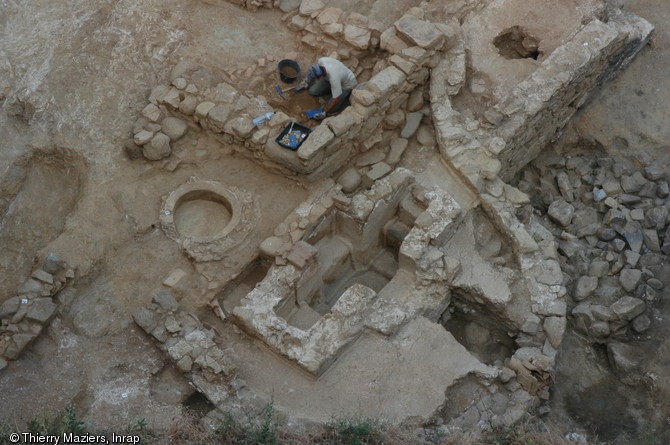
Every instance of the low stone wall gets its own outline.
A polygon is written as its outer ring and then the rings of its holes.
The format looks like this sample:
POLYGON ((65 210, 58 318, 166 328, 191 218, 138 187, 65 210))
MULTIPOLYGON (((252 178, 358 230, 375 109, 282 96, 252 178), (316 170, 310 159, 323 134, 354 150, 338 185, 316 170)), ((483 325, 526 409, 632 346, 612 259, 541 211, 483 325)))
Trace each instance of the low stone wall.
POLYGON ((278 306, 295 298, 297 303, 311 287, 311 282, 319 281, 320 271, 317 249, 302 239, 319 230, 319 225, 326 219, 341 211, 332 207, 336 203, 341 207, 351 203, 349 217, 344 216, 346 233, 352 235, 352 250, 366 254, 379 240, 381 231, 387 220, 387 209, 396 207, 411 179, 407 171, 398 171, 374 185, 367 193, 373 195, 374 200, 357 195, 351 200, 340 195, 336 196, 338 189, 330 180, 322 185, 330 184, 332 188, 314 194, 294 211, 278 229, 272 237, 262 243, 261 250, 266 255, 275 257, 275 263, 266 276, 241 302, 231 315, 236 323, 247 332, 259 338, 279 353, 296 362, 308 372, 319 375, 333 362, 343 348, 356 338, 365 326, 371 306, 377 295, 373 290, 361 285, 355 285, 346 290, 329 312, 308 329, 299 329, 277 314, 278 306), (282 227, 289 228, 296 224, 293 232, 285 232, 282 227), (332 206, 324 206, 324 198, 330 200, 332 206), (361 227, 356 228, 358 221, 362 221, 361 227), (301 232, 295 230, 302 226, 301 232))
MULTIPOLYGON (((225 142, 238 144, 252 151, 258 150, 262 145, 258 140, 263 134, 252 137, 252 133, 255 128, 252 122, 253 118, 273 110, 266 102, 257 98, 250 98, 241 94, 228 83, 223 82, 202 91, 195 85, 182 78, 177 78, 169 85, 160 85, 154 88, 149 97, 149 104, 143 109, 142 116, 136 123, 134 129, 134 142, 142 148, 145 157, 150 160, 158 160, 170 155, 169 143, 177 140, 183 136, 187 130, 186 124, 175 116, 188 119, 217 135, 221 136, 225 142), (163 144, 162 138, 167 146, 165 150, 156 150, 152 145, 163 144), (156 138, 160 139, 157 144, 156 138)), ((288 121, 288 116, 275 116, 272 124, 279 125, 288 121)))
POLYGON ((53 297, 66 286, 74 277, 74 270, 70 268, 56 254, 50 253, 45 259, 39 268, 34 271, 29 279, 19 288, 19 295, 8 299, 0 307, 0 370, 4 369, 8 364, 7 360, 16 360, 24 350, 30 346, 47 327, 56 314, 58 306, 53 297))
MULTIPOLYGON (((336 51, 343 61, 352 58, 362 59, 375 53, 380 44, 380 37, 384 30, 384 25, 361 14, 351 11, 345 11, 335 7, 328 7, 320 0, 303 0, 298 10, 292 13, 287 14, 284 18, 289 29, 300 33, 302 43, 323 52, 336 51)), ((361 72, 356 72, 357 67, 352 67, 357 75, 361 72)))
MULTIPOLYGON (((431 69, 441 58, 443 49, 453 43, 455 32, 451 26, 433 24, 409 13, 402 17, 390 28, 381 36, 380 45, 389 54, 386 60, 378 65, 379 71, 368 81, 352 92, 350 106, 338 115, 324 120, 296 152, 296 156, 287 156, 283 153, 275 159, 293 170, 306 175, 311 179, 327 176, 343 165, 344 161, 357 152, 365 152, 382 141, 383 122, 407 106, 410 92, 427 81, 431 69)), ((422 114, 412 115, 406 115, 407 121, 415 122, 414 129, 409 129, 404 133, 413 134, 421 120, 422 114)), ((270 156, 278 151, 273 141, 269 141, 265 151, 270 156)), ((423 11, 414 7, 412 13, 419 14, 423 11)))
MULTIPOLYGON (((364 329, 370 329, 385 335, 392 335, 400 326, 420 314, 436 321, 449 303, 448 281, 459 271, 457 262, 447 259, 439 247, 454 233, 460 213, 460 208, 451 197, 436 189, 423 192, 421 198, 426 202, 426 209, 418 214, 411 229, 402 242, 399 255, 399 270, 389 284, 378 293, 358 283, 345 291, 329 312, 308 329, 300 329, 278 315, 277 310, 284 302, 300 298, 321 275, 317 249, 301 239, 288 241, 301 233, 271 237, 261 244, 263 254, 275 257, 275 263, 266 276, 241 302, 231 314, 234 321, 247 332, 259 338, 279 353, 296 362, 307 371, 319 376, 335 359, 341 350, 357 338, 364 329)), ((323 225, 335 224, 351 242, 351 256, 359 262, 371 261, 366 256, 379 241, 382 231, 397 209, 402 199, 408 195, 411 176, 408 171, 400 169, 375 183, 370 189, 348 198, 333 195, 336 215, 320 211, 321 217, 313 218, 314 203, 324 199, 316 196, 297 208, 295 214, 308 214, 310 219, 298 224, 305 228, 303 239, 318 238, 323 225)), ((286 222, 279 225, 289 227, 296 221, 290 214, 286 222)))
POLYGON ((225 412, 237 413, 240 402, 255 404, 257 398, 248 388, 243 380, 238 377, 237 368, 232 359, 230 351, 220 348, 215 341, 215 331, 205 328, 196 316, 180 310, 177 300, 169 292, 160 291, 152 299, 151 303, 135 312, 133 316, 134 322, 156 341, 158 347, 174 362, 178 369, 184 373, 188 380, 218 408, 225 412))
MULTIPOLYGON (((411 12, 402 17, 380 37, 380 46, 389 56, 376 64, 377 74, 351 93, 351 106, 339 114, 328 118, 318 125, 296 152, 282 147, 274 140, 291 119, 284 113, 278 112, 260 129, 251 124, 253 118, 273 110, 263 99, 242 95, 228 83, 221 83, 214 87, 201 91, 193 84, 182 78, 175 79, 170 86, 157 86, 152 92, 147 106, 134 128, 134 151, 141 150, 146 158, 156 161, 170 155, 169 144, 183 136, 187 126, 175 122, 175 116, 191 119, 226 143, 234 144, 239 152, 268 167, 305 175, 312 182, 328 176, 343 165, 354 154, 367 151, 385 141, 382 136, 383 129, 406 125, 402 132, 403 139, 413 135, 423 116, 416 107, 424 104, 422 100, 410 99, 410 93, 427 81, 431 69, 442 57, 442 50, 457 42, 454 27, 433 24, 423 19, 421 8, 412 8, 411 12)), ((388 165, 381 165, 371 173, 370 181, 380 178, 392 170, 388 165)), ((320 7, 308 14, 317 17, 329 8, 320 7)), ((354 15, 341 12, 340 17, 354 15)))
MULTIPOLYGON (((281 2, 280 0, 224 0, 230 3, 251 11, 255 11, 261 8, 266 8, 268 9, 277 8, 281 2)), ((216 3, 216 1, 225 1, 223 0, 203 0, 207 3, 216 3)))

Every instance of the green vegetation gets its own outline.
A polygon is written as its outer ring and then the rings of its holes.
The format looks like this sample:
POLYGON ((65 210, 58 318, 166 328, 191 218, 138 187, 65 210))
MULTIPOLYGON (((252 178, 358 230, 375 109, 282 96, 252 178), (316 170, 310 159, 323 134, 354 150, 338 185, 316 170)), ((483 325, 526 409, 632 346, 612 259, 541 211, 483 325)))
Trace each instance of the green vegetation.
POLYGON ((223 439, 223 443, 234 445, 276 445, 280 443, 277 436, 278 427, 274 419, 274 405, 272 401, 264 408, 259 419, 249 418, 246 424, 242 424, 236 421, 229 412, 226 415, 224 421, 216 432, 223 439))
MULTIPOLYGON (((17 443, 12 436, 12 433, 29 433, 42 436, 59 436, 62 444, 63 434, 71 434, 76 436, 88 434, 106 435, 105 431, 92 432, 87 423, 78 418, 72 406, 68 406, 54 415, 42 414, 26 422, 25 426, 15 425, 0 423, 0 445, 7 445, 17 443)), ((149 439, 156 437, 146 427, 146 421, 143 418, 134 424, 129 425, 127 429, 123 434, 135 434, 141 437, 141 443, 146 444, 149 439)), ((19 444, 25 443, 21 435, 19 444)))
POLYGON ((635 436, 631 441, 631 445, 665 445, 670 444, 670 427, 657 427, 659 428, 652 429, 648 431, 644 431, 638 432, 635 436))
POLYGON ((46 415, 38 418, 37 417, 27 422, 25 431, 35 434, 46 435, 61 435, 64 433, 72 433, 76 435, 87 433, 87 428, 84 422, 78 419, 72 407, 68 406, 61 412, 49 419, 46 415))
POLYGON ((325 425, 325 432, 322 437, 313 438, 313 443, 321 444, 364 445, 380 445, 385 443, 383 434, 380 432, 380 428, 370 421, 353 419, 336 419, 325 425))
MULTIPOLYGON (((542 424, 521 424, 511 428, 500 428, 481 433, 453 432, 441 428, 425 429, 419 438, 412 428, 392 427, 388 428, 372 420, 355 418, 337 418, 323 426, 320 430, 311 434, 290 432, 280 427, 273 401, 257 416, 247 416, 247 421, 239 422, 228 412, 216 428, 211 429, 198 419, 187 414, 168 430, 154 433, 148 428, 145 418, 129 425, 123 433, 140 435, 142 444, 203 445, 403 445, 407 444, 426 445, 432 444, 441 445, 576 445, 558 432, 550 431, 542 424)), ((12 433, 30 432, 34 434, 51 435, 94 433, 93 428, 79 418, 70 406, 54 416, 43 416, 32 419, 24 427, 0 423, 0 445, 13 444, 9 437, 12 433)), ((659 429, 641 433, 630 441, 631 445, 665 445, 670 443, 670 431, 659 429)), ((604 445, 599 442, 589 442, 589 445, 604 445)), ((96 434, 104 434, 108 431, 97 431, 96 434)))

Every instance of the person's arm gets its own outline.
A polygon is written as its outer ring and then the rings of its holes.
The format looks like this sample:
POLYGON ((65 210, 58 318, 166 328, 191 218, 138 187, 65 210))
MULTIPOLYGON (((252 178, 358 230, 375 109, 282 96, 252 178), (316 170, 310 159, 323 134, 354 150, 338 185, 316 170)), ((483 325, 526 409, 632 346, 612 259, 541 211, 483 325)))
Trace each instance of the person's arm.
POLYGON ((324 113, 326 117, 339 103, 342 92, 343 92, 341 78, 337 73, 329 76, 329 81, 331 88, 331 98, 324 108, 324 113))
POLYGON ((322 112, 318 113, 319 114, 314 115, 314 119, 321 120, 326 118, 331 110, 339 103, 339 97, 337 97, 332 99, 327 103, 322 112))
POLYGON ((332 97, 324 108, 324 114, 327 116, 336 106, 339 103, 340 99, 339 97, 332 97))

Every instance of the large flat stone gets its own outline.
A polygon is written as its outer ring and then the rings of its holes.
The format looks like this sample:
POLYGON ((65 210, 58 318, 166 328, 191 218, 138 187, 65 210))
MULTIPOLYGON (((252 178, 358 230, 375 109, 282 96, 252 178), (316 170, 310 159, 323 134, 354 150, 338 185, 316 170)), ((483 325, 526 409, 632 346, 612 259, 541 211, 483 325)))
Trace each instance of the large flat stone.
POLYGON ((444 43, 445 36, 434 24, 417 18, 413 16, 406 15, 393 24, 400 38, 413 45, 426 49, 436 49, 444 43))
POLYGON ((571 222, 574 215, 574 206, 562 199, 555 201, 551 203, 548 210, 548 214, 551 219, 563 227, 568 226, 571 222))
POLYGON ((228 120, 231 116, 232 110, 232 105, 216 105, 210 109, 207 117, 210 124, 216 131, 221 132, 225 132, 225 125, 228 120))
POLYGON ((598 278, 593 276, 583 276, 578 279, 573 297, 575 300, 580 301, 591 295, 597 288, 598 284, 598 278))
POLYGON ((41 269, 53 275, 65 269, 67 265, 58 255, 52 252, 48 254, 43 263, 41 269))
POLYGON ((30 308, 26 314, 26 318, 44 324, 49 322, 55 314, 57 306, 50 298, 39 298, 32 301, 30 308))
POLYGON ((13 314, 17 312, 21 304, 21 300, 17 295, 6 300, 0 307, 0 319, 5 318, 10 318, 13 314))
POLYGON ((404 138, 396 138, 391 141, 390 145, 390 149, 386 159, 386 162, 391 165, 397 164, 401 159, 408 145, 408 140, 404 138))
POLYGON ((166 291, 159 291, 153 298, 153 302, 159 305, 163 310, 168 311, 174 311, 178 309, 178 304, 174 296, 170 293, 166 291))
POLYGON ((416 132, 420 124, 423 117, 423 114, 419 112, 413 112, 411 113, 407 113, 405 119, 405 125, 401 131, 400 137, 407 139, 411 138, 416 132))
POLYGON ((342 186, 342 191, 345 193, 350 193, 354 191, 360 185, 361 181, 361 176, 359 172, 354 168, 349 168, 338 177, 337 183, 342 186))
POLYGON ((645 311, 646 307, 645 303, 641 299, 626 296, 620 299, 610 306, 610 308, 622 321, 630 321, 645 311))
POLYGON ((301 269, 305 268, 308 265, 316 258, 317 254, 317 250, 313 246, 308 243, 304 241, 298 241, 289 252, 287 259, 292 264, 301 269))
POLYGON ((407 76, 400 70, 393 66, 389 66, 370 79, 366 85, 365 88, 370 91, 377 94, 383 94, 400 86, 407 76))
POLYGON ((356 166, 360 167, 365 166, 371 165, 379 162, 383 160, 387 155, 382 151, 380 149, 374 148, 360 155, 356 160, 356 166))
POLYGON ((642 274, 641 270, 635 269, 622 269, 619 275, 619 282, 624 289, 628 292, 632 292, 636 288, 639 283, 641 279, 642 274))
POLYGON ((325 147, 335 136, 334 134, 327 125, 323 123, 311 132, 308 137, 299 148, 297 152, 299 159, 309 160, 325 147))
POLYGON ((302 0, 301 5, 300 3, 299 11, 301 15, 311 15, 316 13, 321 10, 325 7, 324 3, 320 0, 302 0))
POLYGON ((366 50, 369 46, 371 35, 370 31, 353 25, 344 25, 344 38, 346 42, 355 48, 361 50, 366 50))
POLYGON ((151 141, 143 146, 143 154, 147 159, 152 160, 159 160, 165 158, 171 154, 170 138, 162 132, 157 132, 151 140, 151 141))
POLYGON ((167 135, 170 139, 173 142, 181 138, 185 134, 187 127, 186 123, 182 120, 178 118, 174 117, 167 117, 161 121, 161 131, 167 135))
POLYGON ((283 12, 289 12, 296 9, 300 7, 301 1, 302 0, 281 0, 279 6, 280 10, 283 12))

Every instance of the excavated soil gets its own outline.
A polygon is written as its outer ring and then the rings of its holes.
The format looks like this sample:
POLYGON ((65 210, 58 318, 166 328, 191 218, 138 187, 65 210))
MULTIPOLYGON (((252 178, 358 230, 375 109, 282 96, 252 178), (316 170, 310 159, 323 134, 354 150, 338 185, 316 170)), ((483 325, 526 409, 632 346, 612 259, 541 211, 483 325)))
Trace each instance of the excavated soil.
MULTIPOLYGON (((280 10, 248 12, 225 2, 184 2, 157 0, 42 0, 31 2, 0 1, 0 98, 9 90, 20 91, 27 104, 14 118, 0 112, 0 217, 0 297, 12 296, 31 271, 35 259, 55 250, 76 269, 76 286, 59 293, 60 315, 30 349, 0 373, 0 423, 21 425, 40 414, 54 412, 71 403, 80 418, 106 429, 125 428, 143 418, 152 428, 168 428, 181 414, 181 404, 208 409, 174 367, 132 321, 130 314, 149 303, 163 281, 175 268, 188 272, 171 290, 186 310, 192 310, 220 333, 224 341, 237 342, 243 370, 263 396, 277 395, 293 402, 288 408, 300 415, 326 420, 350 407, 375 410, 391 397, 408 398, 408 410, 421 411, 422 400, 438 397, 423 382, 431 376, 418 373, 412 382, 405 381, 415 359, 432 363, 430 351, 421 351, 387 365, 397 353, 392 344, 382 347, 372 334, 362 339, 368 356, 345 356, 341 368, 325 374, 318 389, 302 373, 215 316, 207 305, 215 296, 223 307, 235 305, 268 271, 251 249, 238 251, 224 263, 194 263, 185 256, 178 244, 161 233, 158 220, 162 201, 170 192, 194 177, 246 189, 261 211, 249 245, 257 246, 308 195, 308 187, 296 177, 269 172, 194 127, 173 148, 173 160, 151 164, 127 160, 122 149, 152 87, 188 70, 199 69, 216 80, 230 82, 304 124, 314 126, 301 112, 323 104, 305 92, 277 94, 276 62, 290 55, 306 70, 316 57, 301 46, 297 36, 280 23, 280 10), (323 403, 316 407, 294 395, 317 390, 323 403), (398 392, 384 395, 381 386, 360 384, 364 379, 386 381, 398 392), (349 376, 357 372, 364 378, 352 384, 349 376), (360 365, 369 361, 380 365, 374 368, 360 365)), ((566 143, 582 138, 614 154, 670 166, 670 115, 666 112, 670 91, 667 69, 670 63, 670 5, 653 0, 628 0, 626 7, 656 25, 656 40, 625 71, 597 94, 571 124, 566 143)), ((668 364, 666 360, 669 306, 665 300, 656 307, 660 317, 641 346, 662 391, 623 388, 608 369, 607 358, 599 348, 586 347, 577 334, 568 333, 559 354, 551 417, 612 439, 641 425, 640 419, 657 407, 667 414, 668 364)), ((509 346, 501 331, 456 312, 444 326, 488 363, 507 355, 509 346)), ((196 236, 217 233, 230 218, 229 209, 213 200, 195 200, 181 206, 176 227, 196 236), (195 215, 205 215, 213 224, 201 225, 195 215)), ((327 4, 358 11, 388 25, 419 1, 361 2, 330 0, 327 4)), ((436 150, 411 144, 404 163, 422 173, 424 183, 446 180, 432 173, 436 150)), ((458 202, 472 202, 472 194, 456 183, 453 188, 458 202)), ((457 397, 464 400, 473 390, 465 380, 457 397)), ((365 276, 361 278, 383 287, 385 276, 365 276)), ((404 417, 390 407, 384 414, 391 419, 404 417)))

